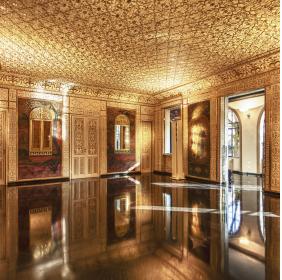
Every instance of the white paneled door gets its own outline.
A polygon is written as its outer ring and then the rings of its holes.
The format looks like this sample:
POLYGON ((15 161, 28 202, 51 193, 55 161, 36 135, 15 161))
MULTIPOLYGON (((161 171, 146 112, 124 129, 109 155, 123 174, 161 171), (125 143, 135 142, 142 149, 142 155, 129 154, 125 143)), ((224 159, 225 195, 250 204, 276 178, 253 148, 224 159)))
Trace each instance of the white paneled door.
POLYGON ((98 150, 99 142, 98 144, 99 119, 95 118, 80 116, 72 116, 72 147, 71 151, 72 163, 71 179, 79 178, 94 177, 99 175, 98 156, 98 150))

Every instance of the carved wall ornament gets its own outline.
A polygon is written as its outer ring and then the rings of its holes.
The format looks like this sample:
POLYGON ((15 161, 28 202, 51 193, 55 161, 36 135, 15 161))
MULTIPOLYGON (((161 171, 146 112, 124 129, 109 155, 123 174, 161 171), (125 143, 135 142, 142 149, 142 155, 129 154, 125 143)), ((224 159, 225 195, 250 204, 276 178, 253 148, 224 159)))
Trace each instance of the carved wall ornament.
POLYGON ((88 129, 88 154, 90 155, 94 155, 98 153, 97 148, 97 136, 98 138, 97 131, 97 124, 98 120, 96 119, 91 119, 89 120, 88 129))
POLYGON ((85 135, 84 126, 84 119, 82 118, 75 118, 74 121, 74 127, 73 125, 74 131, 74 137, 75 135, 74 144, 74 154, 76 155, 80 155, 85 154, 85 144, 84 133, 85 135))

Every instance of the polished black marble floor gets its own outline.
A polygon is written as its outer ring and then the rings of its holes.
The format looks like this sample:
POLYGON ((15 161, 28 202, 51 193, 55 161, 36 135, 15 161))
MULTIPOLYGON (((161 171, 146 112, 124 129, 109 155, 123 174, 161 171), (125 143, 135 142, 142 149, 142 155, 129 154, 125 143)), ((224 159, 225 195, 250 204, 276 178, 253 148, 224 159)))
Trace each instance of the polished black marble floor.
POLYGON ((0 187, 0 279, 172 279, 279 279, 280 247, 280 197, 264 195, 260 185, 260 179, 250 177, 246 178, 234 177, 234 183, 228 187, 182 181, 172 181, 169 177, 150 174, 115 178, 93 179, 43 185, 11 187, 0 187))

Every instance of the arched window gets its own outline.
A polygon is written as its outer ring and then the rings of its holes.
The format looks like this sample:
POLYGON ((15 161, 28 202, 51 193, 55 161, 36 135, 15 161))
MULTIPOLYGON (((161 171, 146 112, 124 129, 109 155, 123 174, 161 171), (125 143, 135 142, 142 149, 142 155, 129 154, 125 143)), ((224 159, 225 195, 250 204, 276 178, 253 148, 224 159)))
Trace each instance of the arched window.
POLYGON ((38 155, 52 155, 52 147, 53 127, 52 127, 54 116, 54 112, 46 107, 40 107, 32 110, 30 114, 30 130, 29 149, 29 153, 31 156, 38 155))
POLYGON ((231 157, 240 157, 240 125, 239 120, 237 116, 234 112, 233 110, 229 109, 228 112, 228 156, 231 157))
POLYGON ((121 114, 117 116, 115 120, 115 151, 120 152, 129 152, 130 150, 130 122, 127 116, 122 114, 121 114))

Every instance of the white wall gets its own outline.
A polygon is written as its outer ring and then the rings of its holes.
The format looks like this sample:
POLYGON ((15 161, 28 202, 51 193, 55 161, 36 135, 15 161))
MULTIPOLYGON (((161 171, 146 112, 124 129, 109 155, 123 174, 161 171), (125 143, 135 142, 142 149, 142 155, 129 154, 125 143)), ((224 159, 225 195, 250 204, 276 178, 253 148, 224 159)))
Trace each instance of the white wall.
MULTIPOLYGON (((258 166, 258 156, 259 158, 258 149, 259 144, 258 139, 258 130, 259 128, 258 123, 261 113, 263 106, 259 106, 259 107, 247 110, 248 111, 242 112, 239 109, 235 110, 238 114, 240 119, 241 125, 241 147, 242 167, 241 172, 254 173, 260 173, 258 166), (247 117, 249 113, 250 117, 247 117)), ((234 160, 234 170, 239 170, 238 165, 240 166, 239 160, 234 160)))

